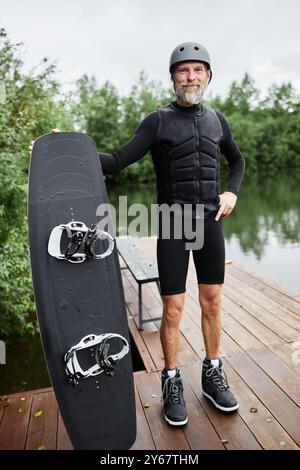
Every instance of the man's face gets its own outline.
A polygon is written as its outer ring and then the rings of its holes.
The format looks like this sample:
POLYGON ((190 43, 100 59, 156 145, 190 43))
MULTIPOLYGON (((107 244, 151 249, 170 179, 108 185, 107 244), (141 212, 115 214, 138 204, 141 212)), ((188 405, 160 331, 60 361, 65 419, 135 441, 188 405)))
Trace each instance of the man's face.
POLYGON ((205 90, 209 82, 210 76, 210 71, 206 67, 204 63, 200 62, 192 61, 184 62, 178 65, 172 77, 174 83, 174 87, 176 95, 183 103, 192 105, 199 104, 203 96, 205 90))

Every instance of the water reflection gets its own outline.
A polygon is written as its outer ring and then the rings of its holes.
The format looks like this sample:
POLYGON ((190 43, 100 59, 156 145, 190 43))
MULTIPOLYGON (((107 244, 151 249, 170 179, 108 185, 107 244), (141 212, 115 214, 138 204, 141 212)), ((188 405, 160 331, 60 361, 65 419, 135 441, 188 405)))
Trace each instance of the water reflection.
MULTIPOLYGON (((289 175, 284 173, 275 178, 260 177, 250 180, 245 180, 235 210, 224 223, 226 244, 226 255, 231 258, 273 279, 294 290, 300 291, 300 278, 299 274, 300 258, 300 178, 295 172, 289 175)), ((139 188, 122 186, 122 194, 113 187, 108 188, 111 203, 118 207, 118 195, 128 195, 128 205, 135 203, 142 203, 149 207, 156 202, 156 191, 153 183, 150 187, 143 186, 139 188)), ((223 191, 227 185, 222 183, 223 191)), ((155 231, 149 235, 156 235, 155 231)), ((128 222, 133 219, 129 217, 128 222)))
POLYGON ((287 245, 292 245, 299 246, 300 238, 300 201, 299 182, 294 179, 286 177, 282 177, 275 180, 264 182, 245 182, 240 195, 237 206, 235 210, 226 222, 226 240, 230 241, 232 236, 235 235, 239 241, 241 250, 246 253, 253 252, 259 260, 263 255, 265 248, 274 236, 282 246, 287 245))

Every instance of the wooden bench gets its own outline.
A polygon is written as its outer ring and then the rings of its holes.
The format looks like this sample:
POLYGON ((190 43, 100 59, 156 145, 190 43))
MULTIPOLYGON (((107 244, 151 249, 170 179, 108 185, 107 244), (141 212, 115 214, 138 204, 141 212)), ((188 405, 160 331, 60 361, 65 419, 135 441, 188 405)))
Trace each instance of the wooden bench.
POLYGON ((142 290, 142 285, 149 282, 155 282, 160 293, 159 277, 157 267, 151 262, 137 245, 132 237, 117 237, 117 247, 120 255, 125 264, 125 268, 128 268, 134 278, 138 284, 138 312, 139 316, 138 321, 138 326, 139 330, 143 330, 143 324, 147 322, 156 321, 161 319, 161 317, 148 319, 143 319, 142 290))

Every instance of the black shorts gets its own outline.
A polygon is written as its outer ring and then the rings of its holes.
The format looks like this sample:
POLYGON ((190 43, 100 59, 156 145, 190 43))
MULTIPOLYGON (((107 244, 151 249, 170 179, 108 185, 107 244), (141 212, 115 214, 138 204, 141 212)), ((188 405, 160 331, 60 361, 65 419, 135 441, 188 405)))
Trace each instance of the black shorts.
MULTIPOLYGON (((161 295, 171 295, 185 292, 190 252, 191 250, 186 250, 186 243, 190 241, 183 237, 176 239, 172 230, 170 239, 166 239, 162 237, 161 220, 159 220, 158 227, 157 252, 157 259, 161 290, 161 295)), ((225 248, 223 224, 223 220, 215 221, 215 217, 216 213, 213 213, 204 220, 204 241, 202 249, 192 249, 194 263, 196 271, 198 284, 224 284, 225 262, 225 248)), ((173 226, 173 221, 171 217, 169 225, 173 226)))

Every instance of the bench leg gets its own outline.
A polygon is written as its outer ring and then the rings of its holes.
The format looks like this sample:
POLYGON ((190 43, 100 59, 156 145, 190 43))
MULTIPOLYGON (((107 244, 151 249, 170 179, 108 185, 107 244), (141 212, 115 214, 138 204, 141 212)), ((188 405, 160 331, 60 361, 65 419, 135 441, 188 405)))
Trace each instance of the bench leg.
POLYGON ((138 288, 138 305, 139 325, 139 330, 143 330, 143 319, 142 302, 142 285, 143 284, 139 283, 138 288))

